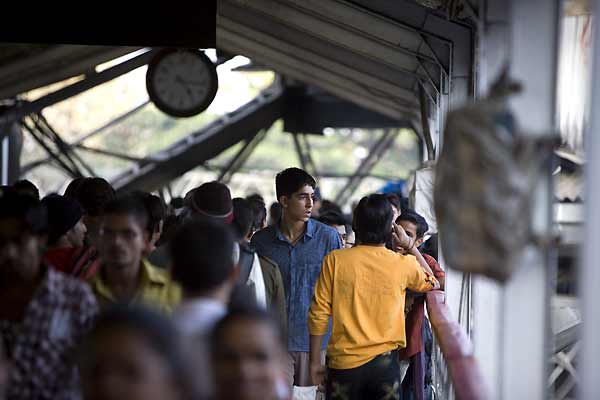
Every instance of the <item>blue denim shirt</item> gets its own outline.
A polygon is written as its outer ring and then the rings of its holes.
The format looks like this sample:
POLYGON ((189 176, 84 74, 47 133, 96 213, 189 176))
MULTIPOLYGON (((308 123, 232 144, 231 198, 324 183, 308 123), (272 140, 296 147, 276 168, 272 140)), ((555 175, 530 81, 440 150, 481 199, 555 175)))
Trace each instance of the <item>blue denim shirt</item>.
MULTIPOLYGON (((288 350, 294 352, 309 352, 308 310, 314 294, 314 288, 320 272, 323 259, 329 252, 341 248, 342 244, 337 231, 333 228, 309 218, 304 236, 293 247, 288 241, 277 226, 268 227, 256 233, 252 239, 252 244, 260 255, 270 258, 278 264, 283 280, 285 292, 288 321, 288 350)), ((331 326, 323 341, 323 349, 325 349, 330 335, 331 326)))

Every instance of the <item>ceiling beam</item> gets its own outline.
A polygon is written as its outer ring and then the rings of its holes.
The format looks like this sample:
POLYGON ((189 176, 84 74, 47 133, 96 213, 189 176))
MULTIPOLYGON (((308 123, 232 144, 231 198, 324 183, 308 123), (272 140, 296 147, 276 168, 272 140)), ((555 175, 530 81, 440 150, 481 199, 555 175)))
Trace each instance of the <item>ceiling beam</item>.
MULTIPOLYGON (((353 23, 348 25, 335 20, 330 16, 318 14, 313 11, 307 10, 285 1, 265 0, 254 0, 250 2, 234 3, 230 0, 223 0, 221 6, 221 14, 227 17, 227 5, 233 4, 237 8, 253 9, 269 17, 276 24, 284 26, 292 26, 306 33, 319 37, 340 47, 349 49, 363 56, 385 63, 401 66, 411 71, 416 71, 418 67, 417 59, 433 65, 437 65, 437 61, 426 53, 420 53, 409 48, 405 48, 394 42, 370 35, 368 31, 360 31, 355 28, 353 23)), ((399 29, 397 34, 412 35, 413 33, 404 29, 399 29)), ((419 37, 417 45, 423 40, 419 37)), ((395 41, 401 40, 395 37, 395 41)))
POLYGON ((227 31, 218 31, 219 45, 228 50, 243 54, 251 58, 259 59, 282 74, 319 87, 341 98, 392 118, 401 120, 418 118, 418 109, 407 108, 397 104, 393 100, 369 93, 365 88, 358 83, 353 83, 340 77, 333 73, 329 73, 318 67, 296 60, 285 60, 278 51, 261 48, 257 48, 255 44, 248 39, 236 37, 227 38, 227 31))
POLYGON ((39 53, 2 66, 0 70, 0 99, 7 99, 32 90, 74 77, 90 73, 96 66, 132 52, 139 49, 130 47, 108 47, 62 45, 52 47, 39 53))
MULTIPOLYGON (((408 106, 418 107, 417 93, 397 86, 376 76, 359 71, 352 67, 350 60, 333 60, 306 49, 297 44, 284 41, 277 38, 255 30, 229 19, 225 17, 221 17, 219 21, 218 33, 226 35, 231 41, 236 39, 230 34, 235 34, 242 38, 252 38, 252 41, 262 45, 271 49, 275 49, 288 59, 301 60, 306 63, 309 63, 328 71, 355 82, 359 82, 370 90, 390 97, 408 106)), ((305 43, 309 46, 310 42, 305 43)))
POLYGON ((31 102, 24 102, 8 110, 0 115, 0 126, 10 123, 30 114, 39 112, 45 108, 51 106, 67 99, 125 74, 148 63, 154 55, 156 51, 149 51, 101 72, 90 75, 83 80, 53 92, 31 102))

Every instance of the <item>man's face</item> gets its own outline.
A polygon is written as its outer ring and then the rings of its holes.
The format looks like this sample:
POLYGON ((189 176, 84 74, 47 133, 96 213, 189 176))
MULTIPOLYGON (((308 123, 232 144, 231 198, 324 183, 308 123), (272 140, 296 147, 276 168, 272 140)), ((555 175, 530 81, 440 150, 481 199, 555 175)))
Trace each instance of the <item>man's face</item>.
POLYGON ((36 235, 30 233, 25 225, 21 220, 14 218, 0 219, 0 276, 9 281, 13 279, 28 282, 34 281, 38 276, 40 272, 41 257, 43 249, 45 245, 45 237, 36 235))
POLYGON ((87 228, 83 222, 83 219, 80 219, 77 223, 67 234, 67 239, 71 245, 71 246, 76 247, 82 247, 84 244, 84 240, 87 232, 87 228))
POLYGON ((417 227, 414 223, 407 221, 400 221, 399 224, 405 231, 407 235, 411 238, 411 244, 410 248, 405 250, 409 250, 415 247, 419 247, 423 242, 423 238, 417 238, 417 227))
POLYGON ((279 199, 286 216, 292 220, 297 221, 302 221, 306 222, 310 218, 314 203, 314 190, 311 186, 307 185, 302 188, 290 196, 283 196, 279 199))
POLYGON ((81 367, 83 388, 85 399, 94 400, 176 400, 182 397, 165 356, 151 346, 146 338, 140 333, 128 328, 118 327, 96 334, 93 338, 93 347, 86 354, 86 359, 81 367))
POLYGON ((98 247, 103 264, 120 268, 134 267, 139 265, 144 250, 148 244, 148 234, 135 217, 131 215, 118 215, 114 214, 105 216, 103 228, 100 235, 98 247))

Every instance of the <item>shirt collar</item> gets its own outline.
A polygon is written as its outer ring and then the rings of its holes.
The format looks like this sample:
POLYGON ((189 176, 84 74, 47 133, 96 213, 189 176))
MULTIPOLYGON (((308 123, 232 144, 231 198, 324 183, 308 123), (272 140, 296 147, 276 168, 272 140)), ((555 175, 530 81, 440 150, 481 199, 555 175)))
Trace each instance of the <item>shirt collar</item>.
MULTIPOLYGON (((141 267, 140 271, 141 275, 140 279, 141 279, 138 289, 138 294, 144 290, 147 287, 154 284, 163 286, 169 284, 168 279, 160 270, 145 259, 141 259, 141 267)), ((93 279, 92 277, 91 285, 97 293, 106 298, 112 300, 116 300, 109 286, 103 281, 101 271, 99 271, 93 279)))
POLYGON ((201 334, 209 332, 212 328, 220 319, 226 315, 227 311, 226 305, 217 300, 206 298, 197 298, 193 299, 188 299, 183 301, 176 310, 174 314, 174 318, 175 322, 183 333, 187 335, 201 334))
MULTIPOLYGON (((316 224, 313 219, 309 218, 307 222, 306 228, 303 236, 303 240, 306 240, 306 238, 312 239, 315 233, 316 229, 316 224)), ((277 224, 273 226, 274 228, 274 237, 279 240, 284 242, 289 243, 288 239, 284 236, 279 227, 279 224, 277 224)))
POLYGON ((165 285, 169 285, 169 280, 166 274, 164 274, 162 270, 160 270, 149 262, 148 260, 142 258, 141 265, 141 282, 143 287, 150 283, 152 284, 165 285))
POLYGON ((316 229, 316 225, 315 221, 311 218, 309 218, 307 222, 307 226, 306 228, 305 235, 310 238, 311 238, 314 236, 316 229))

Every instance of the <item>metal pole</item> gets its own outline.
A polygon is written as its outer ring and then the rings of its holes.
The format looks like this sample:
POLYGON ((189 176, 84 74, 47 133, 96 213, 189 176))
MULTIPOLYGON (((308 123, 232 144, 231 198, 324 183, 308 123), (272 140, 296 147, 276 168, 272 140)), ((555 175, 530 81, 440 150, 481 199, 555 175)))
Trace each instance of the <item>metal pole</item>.
POLYGON ((361 175, 368 174, 379 160, 392 145, 398 134, 398 130, 386 129, 380 138, 369 151, 369 155, 364 159, 357 169, 354 175, 349 179, 347 184, 342 188, 336 197, 336 204, 345 204, 350 198, 356 190, 362 179, 361 175))
MULTIPOLYGON (((582 255, 579 267, 579 283, 583 325, 582 332, 583 349, 579 366, 581 379, 578 398, 585 400, 597 399, 600 392, 598 377, 600 369, 600 343, 597 336, 600 331, 600 314, 597 308, 597 295, 600 284, 600 269, 597 264, 597 242, 600 238, 600 183, 597 176, 600 171, 600 113, 591 111, 590 122, 585 139, 587 154, 586 158, 587 162, 585 170, 586 187, 584 239, 582 245, 582 255)), ((597 110, 600 106, 600 30, 597 26, 600 9, 600 0, 595 0, 594 5, 595 28, 593 58, 591 110, 597 110)))
POLYGON ((305 170, 307 169, 307 161, 300 143, 298 136, 299 134, 294 133, 292 134, 295 147, 302 169, 305 170))
MULTIPOLYGON (((540 400, 548 398, 548 364, 551 333, 550 324, 550 291, 556 270, 556 263, 549 248, 531 246, 520 261, 514 275, 504 288, 503 299, 503 312, 502 391, 504 399, 525 399, 540 400)), ((511 11, 510 31, 511 57, 510 69, 512 76, 523 84, 523 92, 511 100, 511 107, 517 118, 522 132, 531 136, 546 135, 555 132, 558 30, 559 26, 559 0, 513 0, 510 5, 511 11)), ((552 230, 552 203, 554 197, 551 174, 551 165, 545 165, 544 175, 534 187, 532 229, 538 235, 549 235, 552 230)))
POLYGON ((8 179, 9 159, 9 136, 2 137, 2 170, 1 185, 9 185, 8 179))

